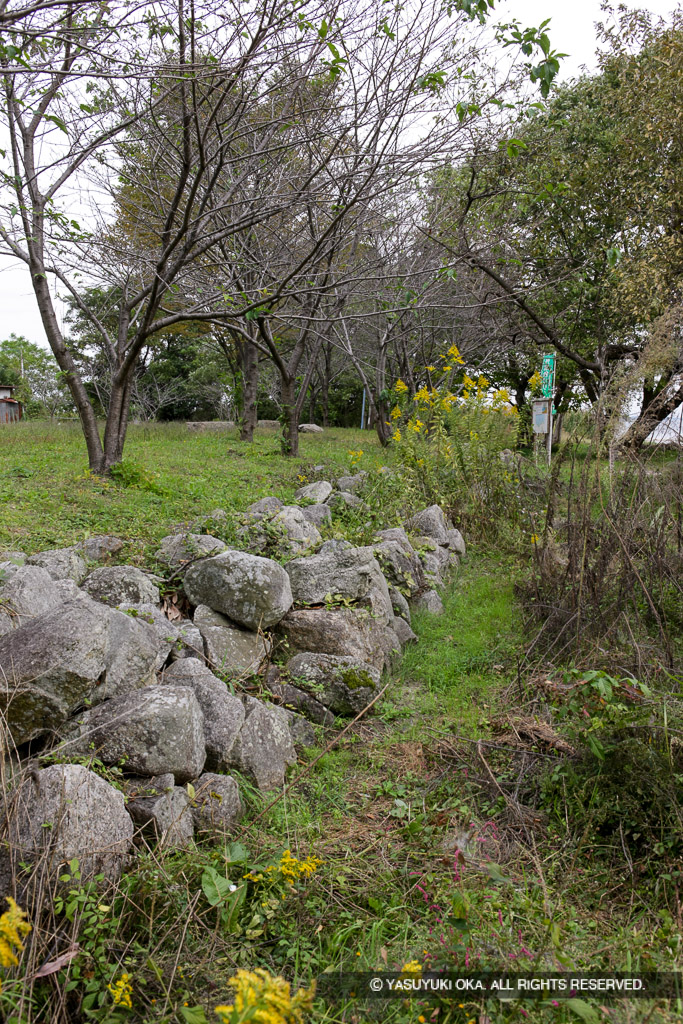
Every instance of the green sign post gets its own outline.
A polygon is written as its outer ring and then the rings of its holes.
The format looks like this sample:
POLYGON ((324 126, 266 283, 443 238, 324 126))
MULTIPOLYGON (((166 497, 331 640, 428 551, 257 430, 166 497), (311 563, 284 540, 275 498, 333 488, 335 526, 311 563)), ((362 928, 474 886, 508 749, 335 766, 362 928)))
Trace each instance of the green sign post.
MULTIPOLYGON (((552 403, 555 383, 556 358, 554 352, 543 356, 541 371, 541 388, 543 397, 547 399, 552 403)), ((552 405, 551 403, 548 419, 547 448, 547 452, 548 466, 551 462, 553 425, 552 414, 552 405)))
POLYGON ((553 398, 555 374, 555 354, 544 354, 541 371, 541 384, 542 396, 545 398, 553 398))

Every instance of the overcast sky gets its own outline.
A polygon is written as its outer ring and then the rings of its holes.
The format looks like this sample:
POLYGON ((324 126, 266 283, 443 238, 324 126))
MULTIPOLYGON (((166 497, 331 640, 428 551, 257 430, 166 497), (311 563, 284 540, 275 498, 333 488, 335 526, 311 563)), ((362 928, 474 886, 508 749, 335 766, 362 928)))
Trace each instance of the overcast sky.
MULTIPOLYGON (((562 63, 561 78, 575 77, 584 68, 590 71, 595 67, 596 35, 594 26, 596 22, 604 19, 600 0, 500 0, 496 6, 497 20, 517 19, 525 25, 538 25, 547 18, 551 18, 549 30, 553 49, 569 54, 562 63)), ((0 337, 8 337, 10 333, 22 334, 30 340, 47 347, 46 341, 25 267, 0 256, 0 309, 2 313, 0 337)), ((644 8, 658 15, 667 16, 677 5, 677 0, 625 0, 628 8, 644 8)))

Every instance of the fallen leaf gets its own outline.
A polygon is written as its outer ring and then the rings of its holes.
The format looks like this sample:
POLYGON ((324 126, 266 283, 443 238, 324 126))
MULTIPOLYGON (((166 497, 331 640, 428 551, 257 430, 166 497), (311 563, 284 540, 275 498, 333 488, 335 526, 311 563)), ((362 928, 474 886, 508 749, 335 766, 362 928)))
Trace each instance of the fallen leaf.
POLYGON ((80 951, 80 946, 76 943, 54 960, 44 963, 41 967, 31 978, 37 979, 51 975, 57 972, 72 960, 80 951))

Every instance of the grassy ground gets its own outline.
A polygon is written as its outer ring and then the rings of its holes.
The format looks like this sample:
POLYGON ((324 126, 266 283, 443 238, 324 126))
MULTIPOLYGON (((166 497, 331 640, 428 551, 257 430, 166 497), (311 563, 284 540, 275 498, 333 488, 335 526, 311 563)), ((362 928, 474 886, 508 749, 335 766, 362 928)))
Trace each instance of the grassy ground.
POLYGON ((338 474, 349 471, 354 463, 367 470, 389 461, 372 431, 328 429, 323 435, 307 434, 300 437, 300 455, 295 461, 281 456, 276 431, 259 431, 252 446, 240 444, 236 431, 205 433, 191 432, 182 424, 130 426, 122 470, 114 481, 89 476, 84 442, 77 423, 25 422, 0 430, 0 545, 32 552, 50 547, 64 546, 95 533, 112 533, 133 542, 129 552, 138 553, 141 538, 148 544, 158 541, 173 525, 220 507, 240 512, 258 498, 273 493, 287 501, 313 466, 322 463, 338 474), (362 457, 349 455, 362 450, 362 457))
MULTIPOLYGON (((406 652, 376 713, 355 725, 326 751, 335 729, 304 754, 293 772, 304 775, 272 808, 245 785, 249 809, 239 832, 226 846, 196 848, 188 852, 148 851, 106 900, 73 882, 71 897, 54 918, 54 952, 77 938, 83 953, 51 980, 23 986, 21 1007, 7 978, 0 1002, 8 1020, 70 1024, 88 1020, 106 1024, 198 1024, 216 1020, 212 1007, 230 1001, 227 981, 238 967, 264 967, 302 986, 326 971, 400 969, 407 962, 450 968, 613 970, 669 969, 680 960, 680 922, 656 896, 655 878, 642 878, 617 850, 601 851, 579 807, 564 819, 544 797, 543 780, 553 771, 564 786, 560 752, 528 731, 540 720, 535 684, 524 664, 525 637, 513 587, 528 566, 484 546, 472 550, 446 594, 443 617, 413 616, 420 642, 406 652), (129 974, 132 1007, 115 1004, 110 986, 129 974), (286 848, 299 865, 287 870, 286 848)), ((172 525, 220 506, 236 512, 268 492, 287 498, 318 462, 338 471, 379 466, 387 457, 367 432, 338 431, 302 438, 302 456, 293 462, 280 457, 275 436, 263 434, 248 448, 231 436, 187 434, 183 427, 132 428, 124 474, 105 483, 84 475, 85 453, 75 429, 28 425, 0 433, 0 471, 4 485, 0 544, 31 550, 73 542, 89 533, 111 532, 130 539, 125 557, 143 562, 172 525)), ((675 1010, 645 1001, 607 1005, 585 1000, 541 1006, 471 1001, 426 1006, 415 1000, 367 1003, 320 1000, 316 1001, 312 1021, 359 1024, 370 1021, 499 1024, 515 1021, 661 1023, 680 1019, 675 1010)), ((369 520, 335 520, 334 531, 361 540, 377 525, 398 522, 404 513, 399 479, 397 488, 372 493, 369 520)), ((674 870, 665 886, 679 885, 674 870)))

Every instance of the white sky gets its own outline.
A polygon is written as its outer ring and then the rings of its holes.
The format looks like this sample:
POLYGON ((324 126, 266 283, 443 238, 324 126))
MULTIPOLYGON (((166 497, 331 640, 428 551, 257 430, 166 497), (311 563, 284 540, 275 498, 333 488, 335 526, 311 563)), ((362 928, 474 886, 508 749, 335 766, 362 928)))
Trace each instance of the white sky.
MULTIPOLYGON (((601 10, 601 0, 499 0, 496 6, 496 20, 518 19, 524 26, 537 25, 551 17, 549 32, 553 49, 569 54, 562 63, 561 78, 575 77, 584 68, 589 71, 595 67, 596 34, 594 24, 606 19, 601 10)), ((36 305, 27 271, 23 265, 0 256, 0 337, 8 337, 10 333, 22 334, 32 341, 48 347, 36 305)), ((665 17, 677 7, 677 0, 621 0, 628 8, 642 8, 665 17)))

